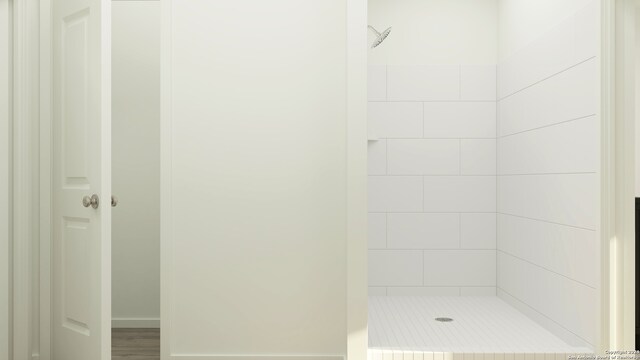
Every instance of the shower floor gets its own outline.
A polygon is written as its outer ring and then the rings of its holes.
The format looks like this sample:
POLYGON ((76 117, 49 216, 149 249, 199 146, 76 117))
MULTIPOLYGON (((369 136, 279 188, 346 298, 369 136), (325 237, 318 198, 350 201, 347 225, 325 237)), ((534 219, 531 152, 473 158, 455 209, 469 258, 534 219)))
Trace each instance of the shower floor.
POLYGON ((574 347, 566 343, 497 297, 435 297, 395 297, 371 296, 369 300, 369 358, 385 358, 381 355, 386 351, 465 353, 507 353, 564 354, 592 352, 589 348, 574 347), (440 322, 433 320, 438 317, 451 317, 453 322, 440 322))

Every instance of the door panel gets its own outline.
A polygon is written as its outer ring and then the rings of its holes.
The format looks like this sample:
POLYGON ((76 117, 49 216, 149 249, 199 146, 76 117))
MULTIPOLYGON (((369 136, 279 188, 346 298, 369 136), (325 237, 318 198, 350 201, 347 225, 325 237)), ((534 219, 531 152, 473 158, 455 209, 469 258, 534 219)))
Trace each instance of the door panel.
POLYGON ((110 108, 110 3, 105 0, 57 0, 52 3, 53 9, 53 175, 53 278, 52 335, 54 360, 69 360, 110 359, 110 213, 110 108), (101 201, 95 208, 89 204, 83 204, 83 197, 97 194, 101 201))
POLYGON ((88 166, 90 154, 87 147, 88 129, 88 124, 89 68, 89 14, 88 7, 63 19, 63 28, 61 36, 62 48, 61 59, 62 113, 61 121, 62 133, 62 160, 64 182, 65 186, 74 187, 88 184, 88 166))
POLYGON ((86 270, 90 268, 90 247, 87 239, 91 239, 91 224, 88 218, 79 218, 63 217, 63 226, 61 240, 61 271, 63 287, 62 291, 63 323, 65 327, 85 335, 90 335, 89 325, 90 321, 90 299, 86 290, 90 288, 90 272, 86 270))

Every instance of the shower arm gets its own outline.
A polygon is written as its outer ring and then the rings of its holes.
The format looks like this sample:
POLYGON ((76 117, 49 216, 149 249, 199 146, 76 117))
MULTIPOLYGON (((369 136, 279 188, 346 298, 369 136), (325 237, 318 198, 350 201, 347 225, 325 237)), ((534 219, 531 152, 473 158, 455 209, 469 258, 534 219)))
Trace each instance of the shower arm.
POLYGON ((372 30, 378 37, 382 34, 381 33, 375 29, 375 28, 370 25, 368 25, 368 28, 372 30))

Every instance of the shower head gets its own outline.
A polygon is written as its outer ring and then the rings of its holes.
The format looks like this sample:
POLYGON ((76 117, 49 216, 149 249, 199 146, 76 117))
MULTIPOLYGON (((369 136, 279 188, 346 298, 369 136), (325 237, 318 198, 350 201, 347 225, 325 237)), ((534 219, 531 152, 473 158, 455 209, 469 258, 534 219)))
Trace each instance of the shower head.
POLYGON ((369 25, 368 28, 372 30, 377 36, 376 40, 375 40, 371 46, 371 48, 374 48, 380 45, 387 37, 390 34, 392 27, 390 27, 383 31, 382 33, 377 31, 375 28, 369 25))

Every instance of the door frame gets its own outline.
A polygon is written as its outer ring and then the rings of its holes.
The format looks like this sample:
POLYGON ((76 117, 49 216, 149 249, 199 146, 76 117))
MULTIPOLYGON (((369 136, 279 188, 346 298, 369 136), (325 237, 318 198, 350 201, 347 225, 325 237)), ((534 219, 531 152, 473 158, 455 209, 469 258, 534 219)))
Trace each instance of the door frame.
POLYGON ((597 351, 602 352, 612 349, 635 349, 635 187, 635 75, 635 11, 640 5, 640 0, 619 0, 613 1, 601 0, 601 72, 600 76, 601 106, 601 233, 601 276, 599 330, 599 342, 597 351))
POLYGON ((0 323, 7 324, 7 338, 3 338, 5 329, 0 330, 0 350, 0 360, 50 359, 50 245, 51 241, 49 231, 51 209, 50 194, 50 111, 51 29, 50 8, 51 0, 7 0, 0 3, 0 17, 7 26, 0 30, 0 48, 6 51, 6 58, 0 59, 0 72, 9 71, 7 94, 0 90, 0 101, 7 104, 6 113, 0 114, 0 133, 5 136, 7 148, 0 151, 0 165, 8 171, 7 178, 0 181, 0 199, 9 206, 0 212, 0 228, 7 230, 0 235, 0 250, 9 264, 8 271, 0 270, 0 289, 8 292, 8 304, 0 303, 0 323))
POLYGON ((10 329, 8 349, 13 359, 48 359, 46 345, 48 336, 46 310, 48 304, 41 303, 41 283, 46 283, 46 278, 41 282, 42 275, 49 275, 48 270, 40 267, 41 256, 40 249, 46 247, 42 242, 40 230, 42 216, 50 211, 43 206, 41 188, 50 186, 41 182, 41 143, 42 129, 46 129, 47 114, 41 107, 41 95, 51 91, 42 87, 46 78, 47 56, 41 51, 48 46, 46 42, 48 29, 42 27, 47 17, 46 10, 50 0, 35 1, 27 0, 7 0, 8 12, 1 15, 7 16, 10 35, 8 47, 9 67, 13 75, 9 80, 9 110, 7 123, 10 158, 8 166, 9 211, 7 228, 10 236, 8 243, 10 268, 9 283, 9 305, 10 329))
POLYGON ((347 197, 347 299, 347 345, 346 358, 350 360, 367 360, 368 344, 368 243, 367 234, 368 202, 367 127, 367 110, 368 44, 367 40, 368 0, 347 0, 347 197))
POLYGON ((40 28, 39 42, 40 46, 40 117, 39 140, 40 146, 39 159, 40 202, 39 211, 40 215, 39 222, 39 239, 40 243, 39 256, 39 322, 40 326, 39 333, 39 360, 50 360, 52 356, 51 329, 52 312, 51 310, 52 302, 51 298, 52 294, 52 225, 51 221, 52 213, 52 157, 53 152, 52 141, 52 60, 52 0, 39 0, 40 28))
POLYGON ((4 204, 0 209, 0 264, 4 264, 0 269, 0 294, 4 294, 0 299, 0 360, 9 360, 13 358, 11 350, 12 346, 12 318, 11 299, 12 295, 11 286, 12 271, 11 266, 11 225, 11 196, 12 192, 10 175, 12 154, 11 147, 11 134, 12 83, 11 79, 12 67, 12 16, 11 1, 3 0, 0 3, 0 84, 6 84, 0 90, 0 144, 3 144, 0 148, 0 204, 4 204))

